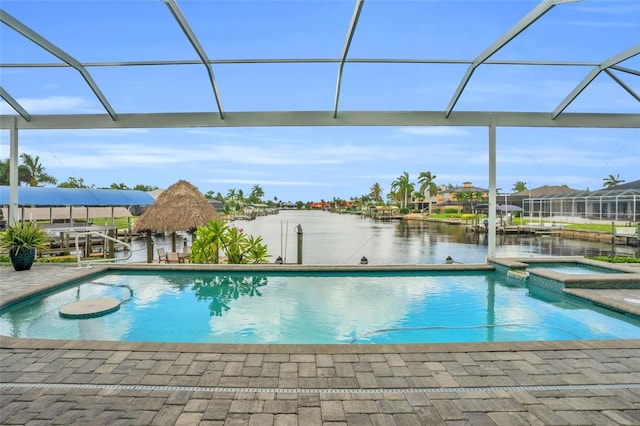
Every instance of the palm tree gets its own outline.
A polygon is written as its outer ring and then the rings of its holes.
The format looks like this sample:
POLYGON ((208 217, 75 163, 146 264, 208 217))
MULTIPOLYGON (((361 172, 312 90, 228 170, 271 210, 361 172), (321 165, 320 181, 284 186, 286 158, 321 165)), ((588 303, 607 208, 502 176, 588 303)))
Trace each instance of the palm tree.
POLYGON ((437 187, 434 181, 436 177, 435 175, 432 175, 430 171, 425 172, 421 172, 418 179, 418 183, 420 183, 420 188, 419 192, 424 198, 428 198, 429 202, 429 214, 431 214, 431 197, 437 195, 437 187))
POLYGON ((264 196, 264 192, 260 185, 256 184, 252 188, 249 198, 251 200, 254 202, 260 202, 262 197, 264 196))
POLYGON ((480 191, 472 191, 470 192, 470 196, 471 206, 473 210, 473 202, 474 200, 479 201, 483 201, 484 199, 484 194, 480 191))
POLYGON ((232 189, 229 189, 226 196, 228 200, 233 201, 235 200, 236 196, 236 189, 234 188, 230 188, 232 189))
MULTIPOLYGON (((464 208, 464 204, 470 197, 471 192, 469 191, 464 191, 460 192, 456 192, 453 194, 453 198, 459 202, 462 207, 463 210, 464 208)), ((460 214, 460 209, 459 212, 460 214)))
POLYGON ((39 156, 32 157, 31 155, 24 153, 20 155, 23 162, 25 172, 24 181, 30 186, 34 187, 39 186, 40 183, 47 183, 56 184, 58 179, 46 173, 44 168, 40 162, 39 156))
POLYGON ((8 158, 4 160, 0 160, 0 185, 8 186, 9 185, 10 185, 9 179, 10 181, 10 158, 8 158))
POLYGON ((614 177, 611 173, 608 177, 603 179, 604 183, 603 184, 604 187, 610 188, 625 182, 627 181, 620 179, 619 173, 614 177))
MULTIPOLYGON (((0 160, 0 185, 9 186, 10 184, 10 158, 6 158, 5 160, 0 160)), ((27 185, 31 182, 30 172, 24 164, 20 164, 18 167, 18 186, 22 183, 27 185)))
POLYGON ((512 191, 516 193, 527 191, 527 186, 525 182, 521 181, 516 181, 513 186, 512 191))
POLYGON ((383 191, 382 188, 379 183, 375 182, 370 189, 369 196, 377 203, 382 203, 383 201, 382 195, 383 191))
POLYGON ((401 208, 406 208, 408 203, 408 197, 414 190, 414 184, 410 182, 408 172, 405 172, 394 181, 393 181, 391 185, 391 189, 395 191, 397 200, 401 201, 401 208))

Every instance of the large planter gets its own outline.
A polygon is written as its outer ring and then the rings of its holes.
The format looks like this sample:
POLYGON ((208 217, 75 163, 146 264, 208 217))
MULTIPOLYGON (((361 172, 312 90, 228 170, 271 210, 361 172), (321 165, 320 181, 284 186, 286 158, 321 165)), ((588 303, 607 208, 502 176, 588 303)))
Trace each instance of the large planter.
POLYGON ((36 249, 25 249, 23 248, 16 251, 10 249, 10 259, 15 271, 19 271, 30 270, 34 261, 36 249))

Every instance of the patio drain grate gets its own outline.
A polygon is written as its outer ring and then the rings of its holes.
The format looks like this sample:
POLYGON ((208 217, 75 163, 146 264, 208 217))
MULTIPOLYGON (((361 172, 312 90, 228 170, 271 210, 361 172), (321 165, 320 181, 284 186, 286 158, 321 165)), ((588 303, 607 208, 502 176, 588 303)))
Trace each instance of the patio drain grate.
POLYGON ((111 390, 169 391, 194 392, 233 393, 237 392, 262 393, 299 393, 303 394, 314 393, 355 393, 359 394, 380 393, 448 393, 471 392, 498 392, 503 391, 512 392, 535 391, 559 391, 582 390, 634 389, 640 389, 640 383, 622 384, 561 385, 486 387, 427 388, 374 388, 370 389, 354 388, 342 388, 338 389, 324 388, 252 388, 187 386, 153 385, 126 385, 92 384, 44 383, 0 383, 0 388, 78 389, 111 390))

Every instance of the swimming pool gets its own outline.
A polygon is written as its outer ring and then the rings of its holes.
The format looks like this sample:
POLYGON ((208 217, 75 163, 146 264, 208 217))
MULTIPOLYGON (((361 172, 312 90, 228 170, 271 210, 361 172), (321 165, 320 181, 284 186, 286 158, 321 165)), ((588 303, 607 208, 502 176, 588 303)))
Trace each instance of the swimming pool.
POLYGON ((493 271, 462 272, 428 271, 382 273, 378 272, 268 272, 162 271, 110 271, 70 284, 55 292, 20 302, 0 310, 0 334, 27 338, 208 343, 301 344, 492 342, 505 341, 640 338, 640 322, 554 294, 531 292, 523 285, 493 271), (119 310, 97 318, 69 319, 60 317, 59 309, 68 303, 95 297, 110 297, 122 301, 119 310))

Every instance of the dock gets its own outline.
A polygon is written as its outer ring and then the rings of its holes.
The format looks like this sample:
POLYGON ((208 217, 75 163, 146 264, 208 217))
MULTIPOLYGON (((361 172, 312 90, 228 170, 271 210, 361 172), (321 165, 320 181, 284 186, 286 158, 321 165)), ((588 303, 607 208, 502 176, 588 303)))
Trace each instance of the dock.
POLYGON ((538 225, 507 225, 505 226, 498 226, 496 231, 500 234, 533 235, 558 235, 562 232, 562 227, 538 225))

